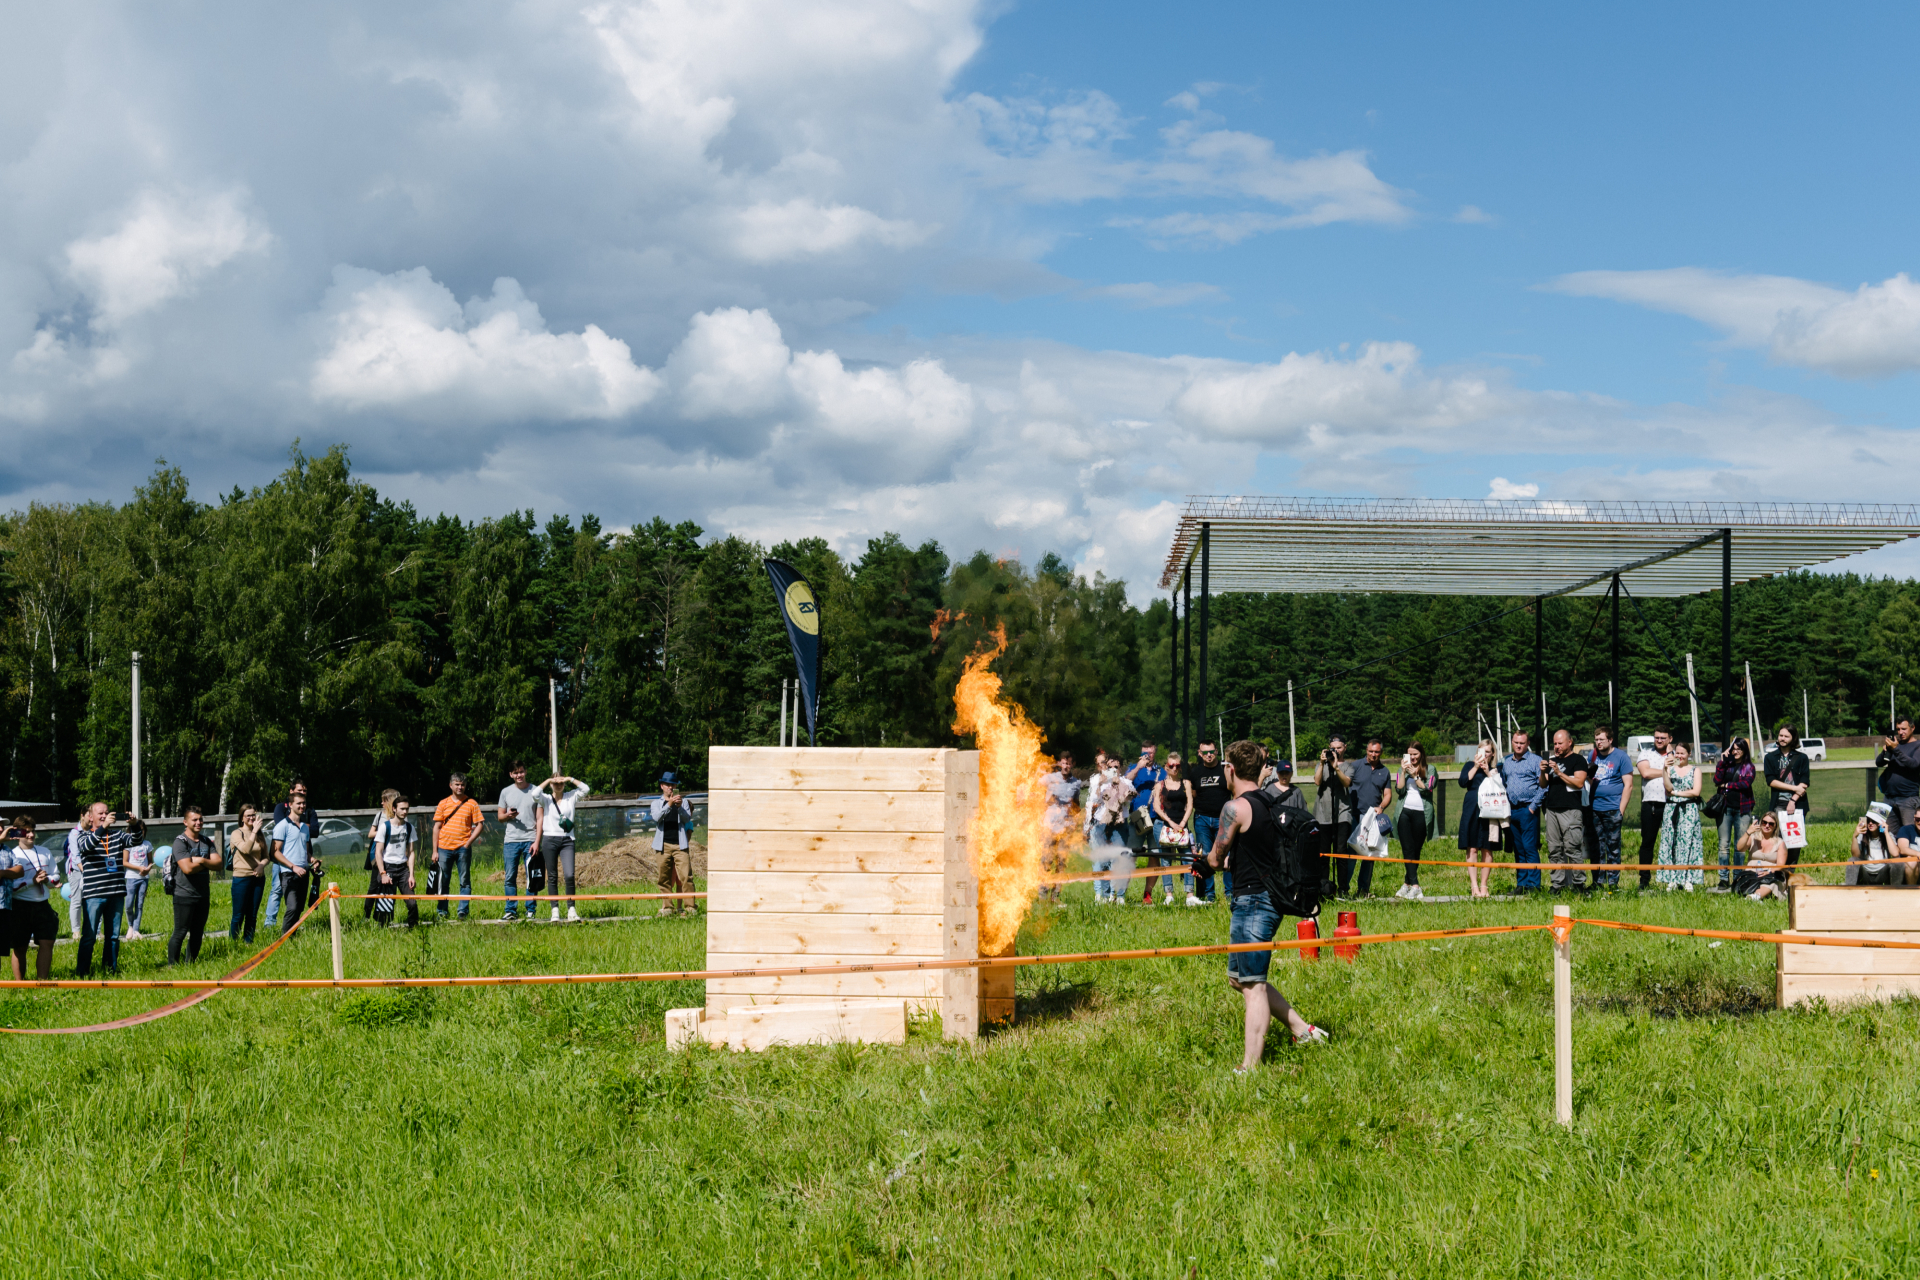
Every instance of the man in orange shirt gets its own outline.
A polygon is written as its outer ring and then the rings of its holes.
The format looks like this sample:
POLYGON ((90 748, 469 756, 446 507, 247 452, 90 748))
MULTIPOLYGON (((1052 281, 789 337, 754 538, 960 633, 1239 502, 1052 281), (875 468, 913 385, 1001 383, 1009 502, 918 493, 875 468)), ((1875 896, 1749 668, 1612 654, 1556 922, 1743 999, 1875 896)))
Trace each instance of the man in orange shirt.
MULTIPOLYGON (((469 795, 466 776, 455 772, 450 779, 450 795, 437 804, 434 814, 432 862, 433 893, 443 895, 451 894, 454 867, 458 866, 460 895, 458 918, 464 921, 468 918, 469 904, 465 895, 471 894, 471 849, 481 830, 483 817, 479 804, 469 795)), ((444 897, 437 904, 439 917, 448 916, 448 903, 444 897)))

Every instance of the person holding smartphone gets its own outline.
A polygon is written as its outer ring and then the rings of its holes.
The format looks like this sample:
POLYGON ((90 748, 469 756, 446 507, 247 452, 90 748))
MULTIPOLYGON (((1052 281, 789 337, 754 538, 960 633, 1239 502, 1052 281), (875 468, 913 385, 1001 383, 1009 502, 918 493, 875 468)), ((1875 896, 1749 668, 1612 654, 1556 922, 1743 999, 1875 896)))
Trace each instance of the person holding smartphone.
POLYGON ((132 841, 127 831, 110 829, 119 816, 104 802, 93 802, 84 814, 76 848, 81 867, 82 928, 75 974, 83 978, 91 975, 95 939, 101 939, 105 968, 117 974, 120 937, 120 925, 126 899, 124 868, 132 841))
MULTIPOLYGON (((1127 843, 1134 853, 1147 855, 1149 868, 1158 864, 1153 837, 1153 824, 1150 804, 1153 790, 1166 776, 1166 770, 1154 767, 1156 745, 1151 739, 1142 742, 1138 759, 1125 776, 1135 789, 1128 802, 1127 827, 1127 843)), ((1148 876, 1145 881, 1143 905, 1151 906, 1158 877, 1148 876)), ((1167 879, 1167 905, 1173 905, 1172 889, 1173 883, 1170 875, 1167 879)))
POLYGON ((50 887, 61 882, 61 856, 35 844, 36 822, 31 816, 22 815, 9 826, 5 837, 15 844, 6 854, 19 873, 6 883, 11 902, 9 943, 15 980, 26 979, 26 954, 29 944, 37 946, 36 979, 43 981, 51 978, 53 945, 59 929, 59 919, 49 903, 50 887))

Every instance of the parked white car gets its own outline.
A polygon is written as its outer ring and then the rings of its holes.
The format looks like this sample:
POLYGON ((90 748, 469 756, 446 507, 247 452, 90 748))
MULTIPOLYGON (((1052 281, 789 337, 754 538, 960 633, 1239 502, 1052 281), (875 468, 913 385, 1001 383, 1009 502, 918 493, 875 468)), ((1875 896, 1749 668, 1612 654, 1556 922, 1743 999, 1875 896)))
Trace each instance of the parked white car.
POLYGON ((1812 763, 1827 760, 1827 749, 1823 738, 1802 738, 1799 747, 1812 763))

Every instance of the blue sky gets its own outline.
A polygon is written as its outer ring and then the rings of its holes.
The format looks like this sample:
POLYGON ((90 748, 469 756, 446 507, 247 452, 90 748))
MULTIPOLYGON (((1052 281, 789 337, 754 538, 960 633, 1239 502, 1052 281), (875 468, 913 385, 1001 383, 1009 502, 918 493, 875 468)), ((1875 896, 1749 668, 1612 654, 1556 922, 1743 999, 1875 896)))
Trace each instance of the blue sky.
MULTIPOLYGON (((863 0, 278 6, 83 3, 15 14, 0 67, 0 426, 0 491, 11 504, 121 497, 164 455, 207 494, 270 477, 296 435, 312 448, 341 440, 382 490, 461 515, 592 510, 615 527, 660 514, 769 540, 818 533, 852 554, 882 530, 1031 558, 1049 549, 1148 590, 1183 495, 1232 489, 1343 495, 1894 499, 1913 448, 1920 289, 1912 285, 1912 7, 1511 7, 897 3, 863 0)), ((1920 560, 1892 551, 1867 566, 1910 573, 1920 560)))

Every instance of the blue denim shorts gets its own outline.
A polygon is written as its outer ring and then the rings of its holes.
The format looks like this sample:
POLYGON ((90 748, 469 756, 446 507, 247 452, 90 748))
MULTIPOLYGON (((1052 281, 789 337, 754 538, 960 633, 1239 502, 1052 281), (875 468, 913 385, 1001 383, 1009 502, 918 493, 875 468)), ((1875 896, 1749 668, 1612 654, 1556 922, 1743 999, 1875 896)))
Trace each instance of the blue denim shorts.
MULTIPOLYGON (((1281 923, 1281 914, 1275 910, 1268 894, 1263 892, 1231 898, 1230 943, 1272 942, 1281 923)), ((1232 952, 1228 958, 1229 975, 1244 983, 1257 983, 1266 980, 1272 957, 1272 951, 1232 952)))

